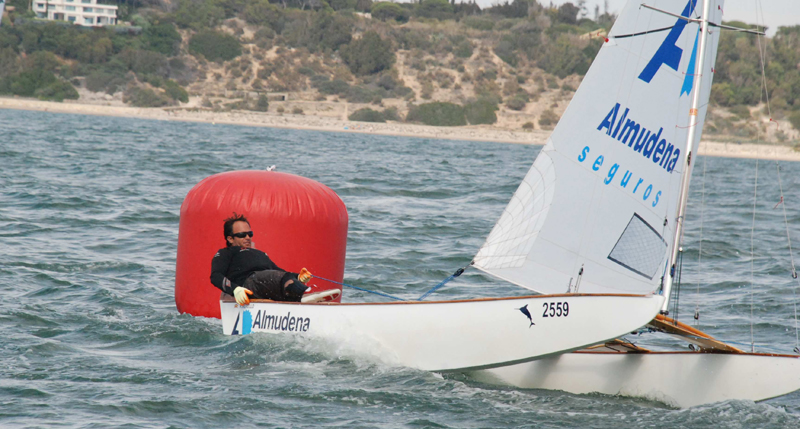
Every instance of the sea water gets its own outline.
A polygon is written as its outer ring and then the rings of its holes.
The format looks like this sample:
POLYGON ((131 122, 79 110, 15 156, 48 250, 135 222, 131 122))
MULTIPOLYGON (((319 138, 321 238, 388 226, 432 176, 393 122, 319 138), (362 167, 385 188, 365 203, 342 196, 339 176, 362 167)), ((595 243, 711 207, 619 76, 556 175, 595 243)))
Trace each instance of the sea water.
MULTIPOLYGON (((800 423, 800 392, 763 402, 731 401, 683 410, 641 399, 510 388, 482 384, 458 374, 442 375, 390 365, 337 344, 267 335, 223 336, 220 321, 177 314, 173 296, 179 207, 190 188, 207 176, 226 171, 269 167, 314 179, 332 188, 345 202, 350 216, 345 281, 356 286, 414 299, 471 260, 541 148, 533 146, 303 131, 0 110, 0 306, 0 427, 8 427, 468 427, 708 427, 797 427, 800 423)), ((698 328, 750 350, 752 326, 755 351, 791 353, 796 344, 794 310, 798 283, 793 279, 775 161, 752 160, 699 157, 696 166, 688 214, 678 318, 692 324, 696 305, 701 313, 698 328)), ((470 269, 433 297, 462 298, 520 295, 527 292, 470 269)), ((781 163, 781 177, 791 239, 800 248, 800 163, 781 163)), ((376 301, 381 297, 345 289, 345 301, 376 301)))

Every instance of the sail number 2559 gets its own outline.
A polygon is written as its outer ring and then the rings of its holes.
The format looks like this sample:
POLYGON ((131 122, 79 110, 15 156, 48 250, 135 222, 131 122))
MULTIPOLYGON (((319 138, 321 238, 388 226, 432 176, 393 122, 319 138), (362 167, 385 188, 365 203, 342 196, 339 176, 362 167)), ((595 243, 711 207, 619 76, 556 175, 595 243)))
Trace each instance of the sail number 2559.
POLYGON ((569 312, 569 306, 568 302, 551 302, 549 303, 543 303, 543 313, 542 317, 546 318, 549 317, 564 317, 568 316, 569 312))

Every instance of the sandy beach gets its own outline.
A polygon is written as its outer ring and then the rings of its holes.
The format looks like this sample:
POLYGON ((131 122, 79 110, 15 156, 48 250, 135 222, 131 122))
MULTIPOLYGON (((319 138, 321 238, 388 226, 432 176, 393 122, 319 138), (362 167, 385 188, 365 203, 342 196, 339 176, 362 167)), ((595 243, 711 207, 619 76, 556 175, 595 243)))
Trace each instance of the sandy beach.
MULTIPOLYGON (((547 141, 550 131, 535 130, 526 132, 497 129, 489 126, 442 127, 400 123, 365 123, 312 115, 264 113, 245 111, 216 112, 208 110, 192 108, 144 108, 90 104, 67 101, 61 103, 11 97, 0 97, 0 109, 11 109, 87 115, 129 117, 156 120, 198 122, 233 125, 299 129, 308 130, 417 137, 422 138, 462 140, 542 145, 547 141)), ((731 143, 702 141, 698 151, 700 155, 723 157, 794 161, 800 161, 800 153, 789 146, 766 144, 731 143)))

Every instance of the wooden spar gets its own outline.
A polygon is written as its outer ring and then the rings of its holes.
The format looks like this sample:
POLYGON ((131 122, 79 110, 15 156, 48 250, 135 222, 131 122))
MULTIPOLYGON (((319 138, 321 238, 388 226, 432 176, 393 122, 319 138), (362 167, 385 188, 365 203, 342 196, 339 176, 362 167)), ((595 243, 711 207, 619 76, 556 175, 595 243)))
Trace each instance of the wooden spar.
POLYGON ((621 339, 614 339, 603 344, 592 346, 578 352, 611 352, 634 353, 650 353, 650 350, 638 346, 630 342, 619 340, 621 339))
MULTIPOLYGON (((701 353, 717 353, 744 354, 745 352, 737 348, 724 343, 701 331, 683 323, 662 315, 659 315, 647 325, 651 329, 668 334, 698 346, 701 353)), ((585 348, 579 352, 609 352, 632 353, 652 353, 651 350, 641 347, 631 342, 618 339, 614 339, 605 343, 585 348)))
POLYGON ((662 315, 659 315, 647 325, 654 329, 682 339, 699 347, 701 352, 708 353, 732 353, 739 354, 744 353, 742 350, 724 343, 703 332, 683 323, 662 315))

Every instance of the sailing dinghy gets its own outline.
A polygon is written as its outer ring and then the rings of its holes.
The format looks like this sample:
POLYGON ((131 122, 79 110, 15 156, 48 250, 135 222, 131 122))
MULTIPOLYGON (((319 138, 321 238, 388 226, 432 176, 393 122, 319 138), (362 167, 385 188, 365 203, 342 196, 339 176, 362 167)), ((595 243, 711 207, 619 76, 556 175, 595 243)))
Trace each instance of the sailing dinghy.
POLYGON ((655 9, 628 5, 615 25, 610 39, 601 51, 567 111, 473 261, 475 266, 489 274, 544 295, 451 301, 413 301, 374 303, 323 303, 303 304, 253 300, 248 306, 240 306, 224 295, 220 301, 224 334, 272 333, 320 338, 380 357, 387 362, 432 371, 480 370, 512 385, 570 390, 566 384, 532 385, 521 374, 537 374, 540 380, 551 374, 536 365, 572 358, 572 351, 599 344, 614 344, 614 339, 654 321, 666 304, 680 231, 693 149, 700 137, 697 127, 704 119, 712 74, 698 76, 685 70, 703 69, 703 58, 714 58, 717 40, 697 31, 695 1, 680 7, 673 1, 655 1, 655 9), (503 379, 503 371, 521 370, 503 379))
MULTIPOLYGON (((633 91, 623 83, 633 80, 637 62, 619 62, 620 56, 605 48, 565 117, 534 163, 473 262, 485 272, 543 295, 451 301, 415 301, 372 303, 323 303, 303 304, 253 300, 248 306, 240 306, 224 295, 219 302, 225 335, 264 333, 317 337, 373 354, 391 363, 432 371, 459 371, 507 366, 565 353, 605 342, 635 330, 653 320, 663 306, 662 283, 666 273, 676 231, 672 220, 680 201, 682 160, 686 158, 685 131, 674 127, 678 111, 689 111, 689 97, 674 96, 689 77, 670 72, 677 67, 674 50, 666 49, 647 68, 647 83, 633 91), (676 112, 670 119, 662 113, 666 111, 676 112)), ((625 30, 631 33, 648 29, 631 21, 625 30)), ((684 28, 683 20, 674 28, 684 28)))
MULTIPOLYGON (((669 297, 677 260, 692 168, 692 154, 699 143, 710 92, 722 18, 723 0, 638 0, 627 3, 563 117, 474 262, 479 269, 521 285, 533 285, 535 290, 550 294, 570 276, 571 292, 595 292, 633 288, 634 283, 661 287, 664 295, 669 297), (551 192, 562 185, 570 190, 564 194, 551 192), (661 257, 664 250, 670 255, 665 265, 661 257), (564 246, 564 237, 570 237, 571 248, 564 246)), ((655 352, 618 339, 597 347, 520 364, 470 373, 475 379, 526 388, 556 389, 576 393, 601 393, 643 397, 685 407, 732 399, 764 400, 800 389, 800 360, 797 355, 746 353, 661 314, 648 323, 647 330, 665 333, 691 343, 694 351, 655 352)))
MULTIPOLYGON (((563 119, 529 171, 474 260, 474 265, 489 274, 544 295, 459 301, 302 304, 256 301, 243 308, 224 296, 220 303, 224 334, 232 335, 255 333, 295 334, 323 338, 368 352, 396 364, 432 371, 457 371, 497 367, 526 362, 600 344, 640 328, 652 320, 664 305, 662 291, 677 230, 673 220, 681 198, 681 173, 686 154, 686 128, 676 128, 676 118, 690 107, 693 76, 675 72, 682 56, 667 46, 690 31, 669 31, 668 41, 650 63, 624 62, 625 49, 603 49, 563 119), (640 66, 644 68, 642 84, 634 90, 629 86, 640 66)), ((630 18, 623 31, 632 34, 654 28, 630 18)), ((674 28, 684 30, 685 21, 673 22, 674 28)))

